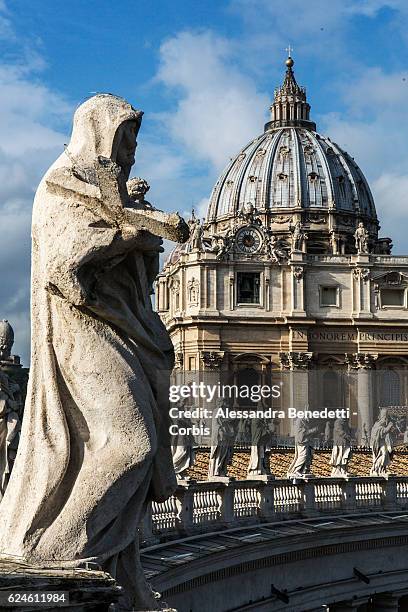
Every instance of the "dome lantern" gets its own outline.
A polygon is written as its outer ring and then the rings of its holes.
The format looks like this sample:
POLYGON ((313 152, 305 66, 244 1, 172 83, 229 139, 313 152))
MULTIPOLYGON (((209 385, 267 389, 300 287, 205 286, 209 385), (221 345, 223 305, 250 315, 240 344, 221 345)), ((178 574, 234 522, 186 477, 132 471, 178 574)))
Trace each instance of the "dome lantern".
POLYGON ((307 101, 306 96, 306 89, 298 85, 293 70, 294 61, 290 54, 292 49, 288 47, 288 57, 285 63, 287 67, 284 81, 281 87, 276 89, 274 95, 274 100, 270 108, 271 114, 271 120, 265 124, 265 131, 283 127, 301 127, 315 131, 316 129, 316 124, 310 120, 310 106, 307 101))

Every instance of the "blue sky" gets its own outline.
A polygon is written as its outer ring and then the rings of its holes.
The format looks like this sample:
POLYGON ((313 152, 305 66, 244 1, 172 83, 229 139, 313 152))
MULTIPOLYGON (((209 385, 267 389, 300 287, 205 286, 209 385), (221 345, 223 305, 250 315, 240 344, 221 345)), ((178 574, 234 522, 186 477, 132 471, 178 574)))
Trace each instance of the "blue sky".
POLYGON ((408 108, 408 3, 404 0, 308 0, 229 0, 171 0, 154 1, 56 0, 0 0, 0 197, 1 230, 0 251, 0 318, 8 318, 16 330, 15 350, 28 363, 29 325, 29 277, 30 219, 32 200, 38 180, 69 139, 72 114, 77 105, 94 92, 107 91, 123 96, 145 112, 134 173, 147 179, 151 186, 148 198, 160 208, 188 213, 193 205, 204 215, 206 200, 220 172, 231 156, 262 130, 274 89, 283 79, 285 50, 289 43, 293 46, 297 81, 306 87, 318 131, 328 135, 357 159, 371 184, 384 234, 394 239, 394 253, 408 253, 407 225, 408 217, 408 143, 406 131, 408 108))

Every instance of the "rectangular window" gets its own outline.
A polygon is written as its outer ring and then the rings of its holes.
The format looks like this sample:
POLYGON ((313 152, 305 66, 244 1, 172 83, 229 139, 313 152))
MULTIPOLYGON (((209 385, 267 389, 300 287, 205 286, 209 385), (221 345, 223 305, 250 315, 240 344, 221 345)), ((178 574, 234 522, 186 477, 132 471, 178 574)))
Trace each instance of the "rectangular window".
POLYGON ((320 306, 326 307, 327 306, 335 306, 335 307, 339 306, 339 287, 335 286, 319 286, 320 300, 320 306))
POLYGON ((237 272, 237 304, 260 304, 260 273, 237 272))
POLYGON ((381 289, 381 304, 384 308, 384 306, 396 306, 403 307, 405 300, 405 289, 381 289))

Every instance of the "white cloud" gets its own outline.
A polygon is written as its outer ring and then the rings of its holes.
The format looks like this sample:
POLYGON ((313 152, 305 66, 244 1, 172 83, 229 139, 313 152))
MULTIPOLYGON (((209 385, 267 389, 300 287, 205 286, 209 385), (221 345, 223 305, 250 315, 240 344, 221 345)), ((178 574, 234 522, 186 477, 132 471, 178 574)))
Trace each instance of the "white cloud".
POLYGON ((196 204, 195 209, 195 213, 198 218, 205 218, 207 211, 209 203, 209 198, 203 198, 196 204))
POLYGON ((404 254, 408 255, 408 248, 406 236, 406 229, 408 221, 408 173, 400 175, 390 172, 381 174, 371 185, 377 204, 377 211, 381 221, 382 229, 381 234, 384 236, 390 236, 399 247, 399 251, 404 254))
POLYGON ((341 119, 337 114, 329 114, 321 118, 321 124, 327 134, 354 157, 366 175, 372 189, 381 226, 381 235, 387 235, 393 238, 395 247, 394 252, 408 253, 408 244, 404 224, 408 219, 408 146, 405 131, 400 128, 408 123, 408 74, 397 72, 386 72, 380 68, 366 69, 360 78, 336 85, 346 105, 346 111, 341 119))
POLYGON ((28 347, 29 329, 30 262, 30 230, 32 201, 36 187, 42 175, 50 164, 62 150, 66 137, 57 129, 51 126, 66 121, 69 106, 63 98, 43 85, 37 82, 35 76, 24 68, 3 64, 0 67, 0 212, 2 230, 0 244, 0 318, 8 318, 15 331, 15 352, 21 355, 25 364, 29 363, 28 347))
POLYGON ((382 69, 378 67, 363 70, 361 77, 348 83, 346 87, 343 84, 343 97, 349 108, 349 112, 353 114, 372 114, 383 115, 397 108, 403 109, 403 105, 406 105, 408 101, 408 72, 387 73, 382 69))
POLYGON ((205 162, 210 162, 218 171, 226 164, 230 156, 235 154, 251 139, 262 132, 265 115, 269 102, 268 96, 258 93, 254 82, 237 69, 234 56, 234 47, 226 40, 208 31, 204 32, 184 32, 162 44, 160 51, 161 61, 157 79, 167 87, 179 94, 175 109, 163 116, 163 121, 169 128, 173 139, 186 147, 185 154, 205 162))

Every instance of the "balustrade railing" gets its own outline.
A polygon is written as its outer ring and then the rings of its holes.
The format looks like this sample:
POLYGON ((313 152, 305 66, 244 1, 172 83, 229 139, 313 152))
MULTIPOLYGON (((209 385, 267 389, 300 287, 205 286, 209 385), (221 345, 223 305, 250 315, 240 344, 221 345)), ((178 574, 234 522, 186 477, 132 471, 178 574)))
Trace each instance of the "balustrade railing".
POLYGON ((297 481, 278 479, 266 481, 252 480, 221 482, 195 482, 179 485, 174 496, 162 503, 153 502, 149 507, 140 530, 141 542, 145 545, 202 532, 215 531, 234 526, 299 517, 314 517, 320 515, 354 513, 383 510, 388 511, 408 510, 408 477, 391 476, 387 478, 370 477, 330 478, 311 478, 297 481))

